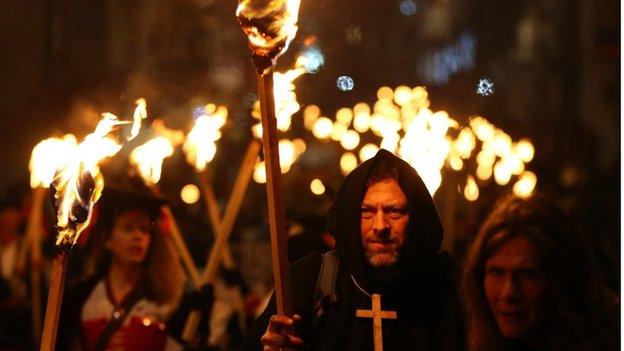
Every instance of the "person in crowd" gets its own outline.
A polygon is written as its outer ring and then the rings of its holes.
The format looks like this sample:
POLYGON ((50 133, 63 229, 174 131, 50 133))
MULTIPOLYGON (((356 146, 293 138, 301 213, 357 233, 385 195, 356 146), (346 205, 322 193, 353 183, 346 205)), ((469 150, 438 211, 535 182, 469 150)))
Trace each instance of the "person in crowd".
POLYGON ((18 304, 25 298, 26 288, 23 277, 22 278, 17 270, 18 258, 22 244, 23 236, 21 231, 23 226, 23 219, 19 207, 7 202, 0 205, 0 306, 10 306, 18 304))
POLYGON ((463 348, 461 319, 454 286, 454 275, 449 255, 439 251, 443 233, 442 227, 432 199, 420 177, 409 164, 385 150, 380 150, 374 157, 363 163, 347 176, 340 188, 328 213, 328 227, 336 242, 336 249, 324 254, 312 253, 292 265, 291 270, 294 316, 277 315, 274 298, 258 319, 243 346, 244 350, 277 350, 284 347, 295 347, 307 350, 372 350, 375 335, 380 336, 373 329, 371 306, 379 300, 382 313, 382 345, 387 350, 459 350, 463 348))
POLYGON ((14 350, 25 349, 29 345, 30 333, 30 314, 27 297, 27 285, 24 277, 18 269, 19 256, 23 243, 23 235, 22 231, 24 218, 20 211, 19 205, 11 201, 6 201, 0 204, 0 317, 0 349, 14 350))
POLYGON ((617 350, 619 337, 618 309, 614 299, 602 282, 588 246, 580 230, 562 211, 540 194, 524 198, 508 195, 500 200, 484 221, 466 257, 462 289, 464 296, 467 325, 467 342, 469 351, 542 350, 617 350))
POLYGON ((99 202, 96 222, 88 241, 91 248, 86 278, 74 288, 67 291, 63 301, 57 349, 94 351, 109 350, 174 350, 182 348, 167 332, 167 322, 179 305, 184 291, 185 277, 177 254, 171 240, 164 236, 157 223, 163 201, 144 192, 106 187, 99 202))

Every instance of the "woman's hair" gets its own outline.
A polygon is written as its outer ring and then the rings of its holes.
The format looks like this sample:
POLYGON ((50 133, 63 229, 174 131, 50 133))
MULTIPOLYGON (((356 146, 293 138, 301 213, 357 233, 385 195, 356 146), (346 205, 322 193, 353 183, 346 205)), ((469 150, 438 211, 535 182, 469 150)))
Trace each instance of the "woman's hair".
MULTIPOLYGON (((140 283, 146 298, 159 304, 178 304, 183 293, 185 277, 177 252, 171 241, 165 235, 149 212, 151 222, 151 241, 144 264, 144 274, 140 283)), ((106 249, 104 244, 110 237, 118 216, 129 211, 142 210, 138 208, 133 209, 127 208, 119 212, 115 211, 113 216, 103 220, 96 233, 96 240, 88 240, 92 249, 87 266, 87 275, 105 277, 108 272, 112 258, 110 251, 106 249)))
POLYGON ((619 327, 616 302, 602 282, 593 258, 580 230, 562 211, 541 195, 521 198, 508 195, 499 201, 483 223, 465 259, 462 286, 467 322, 467 342, 469 351, 484 351, 504 349, 502 336, 487 301, 484 290, 484 269, 486 261, 506 242, 513 237, 524 236, 536 245, 547 286, 545 303, 540 315, 542 323, 538 329, 539 335, 532 335, 544 350, 611 350, 617 348, 619 327))

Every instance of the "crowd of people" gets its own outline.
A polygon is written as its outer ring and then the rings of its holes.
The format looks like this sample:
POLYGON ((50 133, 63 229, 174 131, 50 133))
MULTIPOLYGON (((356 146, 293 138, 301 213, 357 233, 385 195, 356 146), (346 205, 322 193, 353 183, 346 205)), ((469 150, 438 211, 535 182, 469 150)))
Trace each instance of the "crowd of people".
MULTIPOLYGON (((499 200, 483 222, 460 265, 440 248, 444 232, 433 200, 416 171, 404 161, 383 149, 348 175, 337 192, 327 216, 327 231, 318 234, 324 244, 291 265, 294 316, 278 315, 274 296, 262 304, 238 272, 224 269, 215 283, 195 289, 189 286, 177 252, 159 219, 164 199, 132 189, 106 188, 85 245, 71 264, 82 267, 68 282, 61 311, 57 350, 278 350, 285 348, 312 350, 438 350, 488 351, 493 350, 618 350, 620 345, 619 292, 610 291, 603 282, 582 230, 550 200, 538 193, 528 197, 505 196, 499 200), (197 335, 191 339, 183 338, 186 319, 192 310, 202 311, 197 335)), ((18 206, 7 204, 0 209, 0 309, 0 349, 24 350, 37 348, 24 325, 29 325, 27 271, 18 268, 24 217, 18 206), (22 332, 15 331, 19 319, 22 332)))

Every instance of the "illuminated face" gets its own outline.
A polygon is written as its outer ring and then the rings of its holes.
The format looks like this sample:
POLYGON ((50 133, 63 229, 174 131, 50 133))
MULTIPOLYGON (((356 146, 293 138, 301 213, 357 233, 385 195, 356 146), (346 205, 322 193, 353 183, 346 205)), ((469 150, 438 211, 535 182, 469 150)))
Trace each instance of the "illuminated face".
POLYGON ((501 334, 510 338, 522 338, 536 325, 539 318, 546 287, 546 282, 539 264, 537 246, 526 237, 518 236, 507 241, 486 261, 484 283, 484 289, 491 311, 495 318, 501 334))
POLYGON ((112 259, 125 264, 140 264, 145 260, 151 241, 151 219, 146 213, 140 210, 125 211, 115 217, 115 222, 110 237, 105 243, 106 247, 112 254, 112 259))
POLYGON ((373 267, 389 267, 397 263, 405 238, 405 233, 409 218, 407 198, 395 179, 387 179, 373 184, 368 188, 361 205, 361 240, 368 263, 373 267))

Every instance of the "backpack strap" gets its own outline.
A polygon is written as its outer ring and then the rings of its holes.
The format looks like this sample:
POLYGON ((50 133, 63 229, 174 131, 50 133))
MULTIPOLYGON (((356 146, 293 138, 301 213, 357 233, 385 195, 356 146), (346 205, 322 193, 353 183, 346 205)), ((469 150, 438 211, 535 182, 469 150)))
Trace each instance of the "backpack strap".
POLYGON ((142 292, 138 289, 134 289, 126 299, 122 303, 119 307, 116 308, 111 319, 106 326, 105 330, 99 336, 94 348, 94 351, 104 351, 108 345, 108 343, 114 332, 118 330, 126 319, 131 309, 143 296, 142 292))
POLYGON ((332 250, 322 254, 321 265, 318 277, 316 282, 313 305, 313 314, 317 319, 327 312, 337 300, 336 287, 336 279, 339 266, 339 255, 338 250, 332 250))

